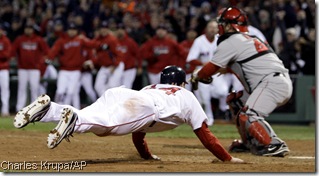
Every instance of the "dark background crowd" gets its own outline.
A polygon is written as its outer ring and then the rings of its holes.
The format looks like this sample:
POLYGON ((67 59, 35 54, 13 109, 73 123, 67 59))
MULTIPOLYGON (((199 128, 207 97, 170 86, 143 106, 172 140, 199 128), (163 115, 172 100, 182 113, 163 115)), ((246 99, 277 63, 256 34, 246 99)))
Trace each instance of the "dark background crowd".
MULTIPOLYGON (((216 18, 220 9, 231 5, 235 5, 245 11, 248 17, 249 24, 260 30, 265 37, 267 42, 269 43, 289 70, 291 75, 315 75, 315 14, 316 8, 315 1, 311 0, 220 0, 116 0, 11 0, 13 1, 2 0, 0 3, 0 27, 12 43, 17 38, 24 34, 25 29, 31 26, 36 34, 42 37, 49 47, 52 47, 63 31, 66 31, 70 23, 75 23, 80 33, 91 39, 96 38, 97 32, 102 22, 107 21, 107 28, 115 34, 120 29, 125 31, 139 46, 143 46, 144 43, 156 35, 156 31, 159 27, 163 27, 168 31, 167 36, 178 44, 188 39, 187 33, 193 30, 194 38, 204 33, 206 25, 210 20, 216 18)), ((138 71, 134 82, 133 89, 140 89, 145 85, 145 81, 140 75, 148 71, 144 66, 144 72, 138 71)), ((15 58, 10 61, 10 76, 15 75, 16 65, 15 58)), ((136 68, 142 65, 137 63, 136 68)), ((58 62, 55 66, 59 69, 58 62)), ((138 58, 143 61, 144 58, 138 58)), ((144 62, 143 65, 148 64, 144 62)))
POLYGON ((54 30, 55 21, 60 20, 64 27, 72 20, 76 22, 80 29, 90 38, 94 38, 94 33, 100 21, 108 20, 110 29, 115 31, 119 24, 123 26, 128 34, 140 45, 154 35, 156 27, 160 24, 165 24, 172 36, 179 42, 183 41, 186 37, 187 30, 196 30, 197 34, 202 34, 206 24, 211 18, 216 18, 219 9, 228 6, 232 3, 245 10, 249 18, 250 24, 259 29, 265 36, 268 42, 276 51, 284 62, 285 66, 290 70, 292 74, 315 74, 315 54, 314 50, 315 40, 315 1, 311 0, 235 0, 231 1, 225 0, 214 1, 204 0, 124 0, 120 1, 102 0, 21 0, 5 1, 1 1, 0 18, 2 23, 7 31, 7 35, 11 41, 23 33, 24 26, 28 23, 32 23, 36 32, 42 36, 48 42, 49 46, 53 46, 54 30))

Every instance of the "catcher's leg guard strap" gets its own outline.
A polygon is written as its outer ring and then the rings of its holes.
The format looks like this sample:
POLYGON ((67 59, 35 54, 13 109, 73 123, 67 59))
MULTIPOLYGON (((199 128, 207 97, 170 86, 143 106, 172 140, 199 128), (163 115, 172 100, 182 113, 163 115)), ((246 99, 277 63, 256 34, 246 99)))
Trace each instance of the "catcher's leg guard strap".
POLYGON ((248 120, 248 116, 244 113, 238 113, 237 122, 237 128, 243 142, 245 145, 247 142, 247 136, 246 127, 246 123, 248 120))

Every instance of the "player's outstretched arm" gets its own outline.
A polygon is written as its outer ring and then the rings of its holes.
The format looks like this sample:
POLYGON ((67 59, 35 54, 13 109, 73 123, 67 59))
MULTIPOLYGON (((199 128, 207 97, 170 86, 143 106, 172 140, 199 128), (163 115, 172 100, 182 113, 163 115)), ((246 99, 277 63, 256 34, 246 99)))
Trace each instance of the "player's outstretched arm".
POLYGON ((194 130, 195 133, 205 147, 220 160, 225 162, 240 163, 244 163, 244 161, 238 158, 235 158, 230 155, 220 143, 218 139, 213 135, 207 126, 208 125, 204 122, 203 121, 202 127, 198 129, 194 130))
POLYGON ((149 150, 147 144, 147 143, 144 139, 146 133, 140 132, 135 132, 133 133, 132 134, 132 139, 135 146, 141 157, 147 160, 149 159, 160 160, 160 158, 155 155, 152 155, 149 150))

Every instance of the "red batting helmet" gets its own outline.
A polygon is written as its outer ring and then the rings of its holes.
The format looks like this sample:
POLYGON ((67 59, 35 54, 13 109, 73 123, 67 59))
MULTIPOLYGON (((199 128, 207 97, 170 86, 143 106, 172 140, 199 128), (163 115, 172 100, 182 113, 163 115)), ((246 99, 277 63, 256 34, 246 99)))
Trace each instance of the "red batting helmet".
POLYGON ((248 32, 247 16, 246 16, 245 12, 244 12, 236 7, 227 7, 229 8, 224 8, 219 11, 218 19, 219 27, 219 34, 221 35, 225 33, 224 29, 223 24, 231 24, 234 29, 238 32, 244 32, 244 33, 248 32))

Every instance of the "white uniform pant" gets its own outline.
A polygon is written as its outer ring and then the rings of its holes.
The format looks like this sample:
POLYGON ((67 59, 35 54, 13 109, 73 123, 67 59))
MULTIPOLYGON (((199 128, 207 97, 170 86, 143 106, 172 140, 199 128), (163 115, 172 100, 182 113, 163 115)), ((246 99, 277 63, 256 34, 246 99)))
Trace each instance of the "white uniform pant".
POLYGON ((77 87, 78 87, 80 83, 80 79, 81 73, 79 70, 71 71, 64 70, 60 70, 58 75, 57 86, 55 101, 59 103, 60 104, 65 104, 70 105, 73 97, 77 92, 77 87))
POLYGON ((52 102, 50 108, 44 117, 39 121, 44 122, 59 122, 61 113, 64 107, 68 107, 72 108, 74 112, 78 115, 78 119, 75 127, 74 132, 81 133, 88 132, 92 132, 97 135, 101 136, 114 135, 122 135, 131 133, 137 131, 146 130, 155 119, 155 112, 156 112, 153 100, 148 96, 140 92, 127 90, 123 88, 114 90, 112 89, 107 90, 98 100, 89 106, 80 110, 77 109, 68 105, 62 105, 52 102))
MULTIPOLYGON (((58 75, 58 73, 54 66, 49 64, 46 69, 44 74, 42 78, 45 79, 57 79, 58 75)), ((40 84, 39 91, 39 95, 47 93, 47 89, 48 83, 46 82, 44 82, 40 84)))
POLYGON ((72 105, 76 108, 79 109, 81 108, 80 97, 80 92, 82 86, 85 92, 88 96, 91 102, 94 102, 97 98, 96 94, 93 88, 93 76, 91 72, 83 72, 82 71, 80 80, 80 84, 77 88, 76 92, 73 97, 72 101, 72 105))
POLYGON ((123 76, 123 80, 122 78, 123 83, 122 84, 127 88, 131 88, 133 87, 133 83, 135 79, 137 71, 137 69, 135 68, 130 68, 132 69, 128 69, 124 71, 123 76))
POLYGON ((10 82, 9 77, 9 70, 5 69, 1 70, 0 71, 0 88, 1 104, 2 104, 1 109, 1 114, 4 115, 8 115, 9 113, 9 104, 10 90, 9 86, 10 82))
POLYGON ((239 80, 234 74, 230 73, 225 73, 227 74, 224 74, 225 81, 227 82, 229 88, 230 87, 232 86, 232 90, 234 90, 238 92, 239 91, 244 90, 244 88, 240 81, 239 80))
POLYGON ((18 87, 17 100, 16 111, 18 111, 22 109, 26 104, 27 95, 28 95, 27 91, 28 83, 29 83, 31 94, 31 102, 35 100, 38 97, 40 80, 40 70, 34 69, 18 69, 18 87))
POLYGON ((194 92, 194 93, 201 104, 204 105, 204 109, 209 121, 208 122, 209 125, 213 124, 214 118, 212 110, 211 99, 212 97, 218 99, 219 101, 219 109, 222 111, 226 111, 228 108, 228 104, 227 106, 226 99, 228 94, 229 88, 226 81, 225 80, 224 75, 219 75, 221 76, 214 75, 213 77, 213 81, 211 84, 207 84, 199 83, 198 86, 198 90, 194 92))
POLYGON ((113 71, 113 67, 112 66, 108 67, 101 67, 97 74, 94 87, 99 97, 100 96, 107 90, 107 89, 119 86, 121 85, 121 78, 123 74, 124 70, 124 64, 122 61, 113 71))
POLYGON ((159 84, 160 82, 160 77, 161 73, 155 73, 157 74, 153 73, 148 73, 150 84, 159 84))

